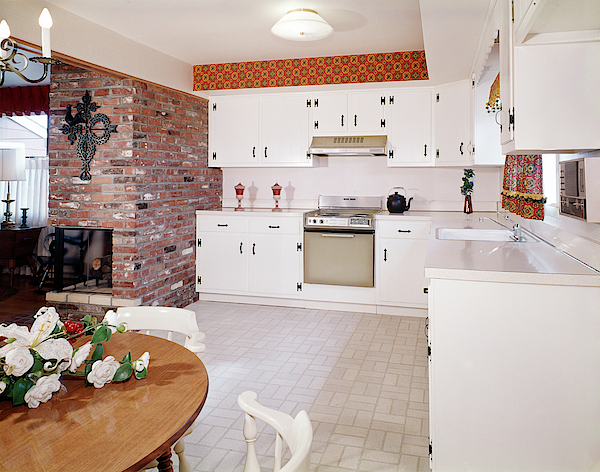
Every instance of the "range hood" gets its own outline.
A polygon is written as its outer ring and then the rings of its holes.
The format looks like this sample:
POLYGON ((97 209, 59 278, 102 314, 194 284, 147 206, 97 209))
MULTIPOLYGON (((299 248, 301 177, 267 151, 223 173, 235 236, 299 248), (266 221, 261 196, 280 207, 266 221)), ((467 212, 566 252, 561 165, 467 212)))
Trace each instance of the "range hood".
POLYGON ((387 141, 387 136, 325 136, 313 137, 312 142, 309 148, 310 155, 320 155, 324 156, 335 155, 361 155, 380 156, 387 155, 386 147, 387 141))

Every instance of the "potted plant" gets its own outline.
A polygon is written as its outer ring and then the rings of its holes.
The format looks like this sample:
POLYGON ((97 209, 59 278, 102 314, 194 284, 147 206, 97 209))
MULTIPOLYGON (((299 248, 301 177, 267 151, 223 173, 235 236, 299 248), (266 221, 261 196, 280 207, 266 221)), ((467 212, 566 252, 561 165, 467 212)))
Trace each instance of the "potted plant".
POLYGON ((472 180, 475 174, 473 169, 464 169, 464 174, 462 178, 463 183, 461 187, 461 194, 465 196, 464 208, 463 212, 469 214, 473 212, 471 194, 473 191, 474 184, 472 180))

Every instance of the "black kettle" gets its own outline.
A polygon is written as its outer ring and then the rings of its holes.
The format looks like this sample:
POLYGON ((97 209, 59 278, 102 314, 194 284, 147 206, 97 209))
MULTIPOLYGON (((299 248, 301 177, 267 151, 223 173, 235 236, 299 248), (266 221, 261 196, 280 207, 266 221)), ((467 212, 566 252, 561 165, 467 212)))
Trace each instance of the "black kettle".
POLYGON ((402 213, 410 209, 410 203, 413 198, 412 197, 407 201, 405 195, 400 195, 397 191, 392 195, 389 194, 392 190, 397 189, 402 189, 405 193, 405 189, 402 187, 394 187, 388 193, 387 204, 387 208, 390 213, 402 213))

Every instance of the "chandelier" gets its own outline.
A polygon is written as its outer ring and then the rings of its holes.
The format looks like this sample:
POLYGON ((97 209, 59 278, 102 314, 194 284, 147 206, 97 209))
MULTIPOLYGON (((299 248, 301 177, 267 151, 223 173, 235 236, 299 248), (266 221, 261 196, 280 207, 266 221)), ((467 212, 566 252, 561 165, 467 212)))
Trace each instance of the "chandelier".
POLYGON ((48 75, 49 66, 53 64, 60 64, 59 60, 51 58, 50 33, 50 29, 52 25, 52 18, 47 8, 44 8, 39 18, 39 24, 42 29, 42 57, 32 57, 28 59, 22 52, 19 52, 16 44, 10 37, 10 28, 5 20, 0 21, 0 88, 4 83, 6 72, 13 72, 26 81, 30 83, 38 83, 43 81, 48 75), (43 64, 44 70, 42 76, 36 79, 30 79, 23 74, 29 65, 29 61, 37 63, 43 64))

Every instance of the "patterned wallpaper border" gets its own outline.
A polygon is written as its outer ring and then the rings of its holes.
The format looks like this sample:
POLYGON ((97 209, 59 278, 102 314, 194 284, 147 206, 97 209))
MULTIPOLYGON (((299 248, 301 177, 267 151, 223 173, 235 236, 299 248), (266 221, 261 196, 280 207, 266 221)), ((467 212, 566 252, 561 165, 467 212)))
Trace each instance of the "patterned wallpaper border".
POLYGON ((428 80, 425 51, 410 51, 408 52, 399 52, 308 58, 198 65, 194 66, 194 91, 295 86, 364 83, 418 80, 428 80))

